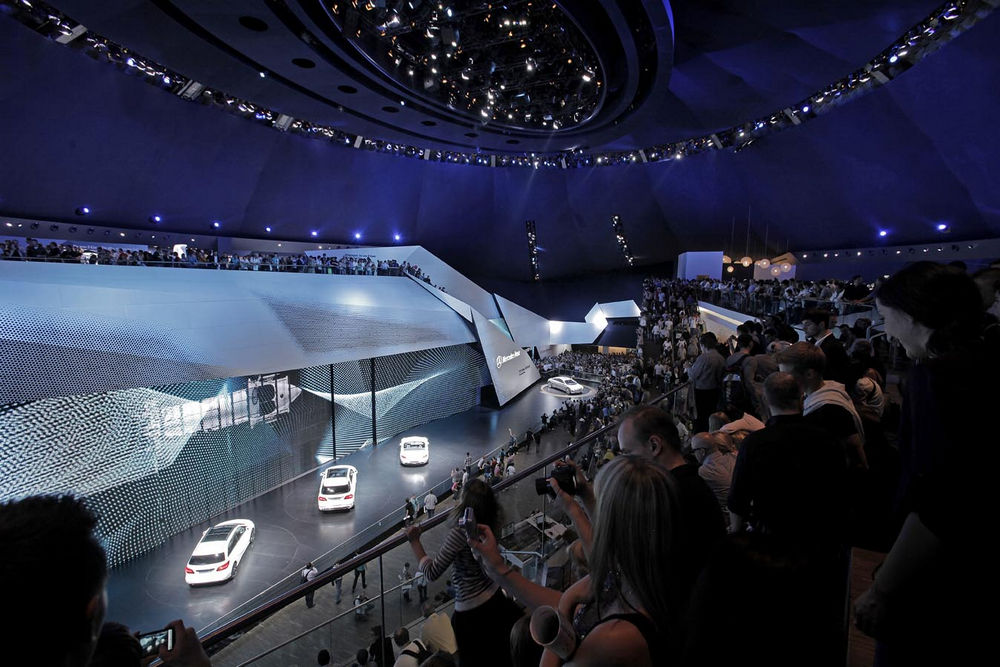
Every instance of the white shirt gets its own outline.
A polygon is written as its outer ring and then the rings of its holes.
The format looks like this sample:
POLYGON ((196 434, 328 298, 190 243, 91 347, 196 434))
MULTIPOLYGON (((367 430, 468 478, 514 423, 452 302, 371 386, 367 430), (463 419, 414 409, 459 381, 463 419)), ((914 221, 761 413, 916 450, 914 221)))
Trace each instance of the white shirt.
POLYGON ((425 618, 421 632, 421 639, 433 651, 441 650, 452 654, 458 651, 457 643, 450 619, 445 613, 435 613, 425 618))
POLYGON ((425 510, 431 510, 436 508, 437 501, 437 497, 432 493, 434 492, 429 492, 424 499, 424 506, 425 510))

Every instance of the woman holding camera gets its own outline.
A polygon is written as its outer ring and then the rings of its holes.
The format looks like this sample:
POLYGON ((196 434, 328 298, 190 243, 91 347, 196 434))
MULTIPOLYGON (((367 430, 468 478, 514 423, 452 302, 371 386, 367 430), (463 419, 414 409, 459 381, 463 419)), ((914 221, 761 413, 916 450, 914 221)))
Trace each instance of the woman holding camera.
POLYGON ((432 557, 427 554, 420 541, 421 528, 419 524, 411 526, 405 531, 414 554, 419 562, 418 569, 431 581, 436 580, 454 563, 454 571, 451 578, 456 589, 455 608, 452 621, 459 652, 469 664, 506 667, 510 665, 508 641, 510 630, 523 613, 519 606, 504 595, 499 586, 488 577, 469 547, 469 538, 477 534, 480 526, 486 526, 492 533, 500 528, 500 509, 492 489, 480 479, 472 479, 464 490, 461 504, 456 510, 458 518, 448 533, 440 550, 432 557), (460 520, 470 514, 470 508, 472 516, 463 524, 460 520))
POLYGON ((670 650, 678 644, 676 611, 677 605, 670 595, 679 588, 673 579, 674 561, 673 527, 676 522, 676 494, 669 473, 656 463, 639 456, 617 456, 602 468, 596 479, 596 509, 594 517, 592 542, 588 552, 590 575, 576 582, 562 594, 530 582, 504 564, 491 529, 482 525, 479 540, 470 540, 470 546, 480 554, 494 576, 502 581, 503 587, 531 607, 556 606, 569 637, 568 650, 556 650, 546 644, 541 666, 567 665, 638 666, 668 664, 670 650))

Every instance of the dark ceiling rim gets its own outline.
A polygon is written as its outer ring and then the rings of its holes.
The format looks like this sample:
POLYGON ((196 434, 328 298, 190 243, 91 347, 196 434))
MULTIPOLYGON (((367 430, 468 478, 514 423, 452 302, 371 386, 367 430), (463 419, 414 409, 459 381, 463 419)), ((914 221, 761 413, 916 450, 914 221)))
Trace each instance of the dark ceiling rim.
MULTIPOLYGON (((774 113, 700 137, 636 149, 590 153, 579 151, 516 154, 493 152, 462 153, 411 146, 355 135, 278 113, 250 102, 234 99, 222 107, 234 114, 254 119, 276 129, 314 136, 318 133, 332 141, 365 150, 438 162, 497 167, 570 168, 667 161, 712 150, 742 150, 771 133, 797 126, 884 85, 995 11, 998 0, 952 0, 939 7, 860 68, 806 98, 774 113)), ((142 57, 66 18, 60 11, 38 0, 31 3, 0 0, 0 5, 10 8, 9 14, 43 36, 83 50, 90 44, 95 58, 116 66, 121 71, 141 71, 144 75, 157 74, 156 80, 147 77, 146 82, 161 88, 168 86, 173 94, 192 100, 208 98, 219 107, 210 90, 185 96, 187 87, 196 82, 142 57), (127 68, 122 60, 124 53, 129 53, 127 68)))
POLYGON ((271 70, 218 38, 189 16, 169 0, 152 0, 153 4, 166 15, 196 36, 209 44, 259 71, 266 71, 272 80, 312 99, 336 110, 377 125, 390 131, 397 132, 423 140, 446 144, 458 147, 466 147, 466 144, 430 136, 393 125, 321 95, 271 70))
MULTIPOLYGON (((411 91, 403 89, 393 90, 377 81, 358 78, 350 63, 331 50, 307 28, 283 0, 267 0, 268 7, 279 21, 293 34, 308 37, 302 40, 316 55, 347 75, 361 85, 370 86, 377 93, 389 99, 399 99, 404 96, 412 99, 411 91)), ((416 105, 411 100, 411 107, 425 114, 435 116, 442 121, 455 122, 451 118, 423 105, 416 105)), ((437 138, 401 129, 401 131, 433 141, 438 141, 437 138)), ((475 125, 466 121, 459 124, 468 129, 475 129, 475 125)), ((307 7, 302 7, 311 17, 313 12, 307 7)), ((467 145, 458 142, 448 141, 456 146, 467 145)), ((396 126, 386 125, 392 129, 396 126)))

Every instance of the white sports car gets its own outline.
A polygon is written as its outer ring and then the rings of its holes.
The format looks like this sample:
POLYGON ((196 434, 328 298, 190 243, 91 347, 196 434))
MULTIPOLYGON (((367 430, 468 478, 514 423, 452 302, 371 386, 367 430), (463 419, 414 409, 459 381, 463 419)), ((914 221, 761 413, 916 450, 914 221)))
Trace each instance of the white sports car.
POLYGON ((426 437, 414 436, 404 438, 400 441, 399 450, 399 460, 402 465, 423 465, 428 463, 429 459, 429 441, 426 437))
POLYGON ((557 376, 550 378, 547 382, 547 386, 572 395, 577 394, 582 394, 585 390, 583 386, 576 382, 573 378, 566 376, 557 376))
POLYGON ((318 509, 322 511, 342 509, 352 509, 355 505, 357 477, 357 470, 354 466, 346 465, 336 465, 328 468, 323 472, 318 497, 318 509))
POLYGON ((235 577, 238 567, 254 540, 255 526, 251 520, 230 520, 205 530, 185 568, 185 581, 191 586, 203 584, 222 582, 235 577))

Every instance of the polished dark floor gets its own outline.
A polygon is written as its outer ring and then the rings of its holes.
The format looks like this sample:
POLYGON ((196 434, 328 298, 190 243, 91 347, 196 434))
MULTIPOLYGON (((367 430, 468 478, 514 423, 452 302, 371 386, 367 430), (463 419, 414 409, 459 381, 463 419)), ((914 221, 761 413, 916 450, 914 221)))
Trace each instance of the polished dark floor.
POLYGON ((406 496, 419 495, 448 476, 453 468, 461 466, 468 451, 475 458, 507 442, 509 428, 522 436, 528 428, 538 427, 540 414, 554 411, 567 397, 544 392, 539 382, 500 410, 480 407, 406 431, 403 435, 426 435, 431 441, 430 464, 417 468, 401 468, 398 459, 398 436, 374 448, 365 448, 337 462, 357 466, 359 474, 356 508, 349 512, 323 514, 316 509, 320 469, 292 481, 221 516, 175 536, 157 550, 111 572, 108 585, 109 599, 108 620, 124 623, 137 632, 160 628, 178 617, 200 632, 240 607, 248 608, 269 598, 268 590, 298 572, 305 563, 344 543, 364 529, 391 515, 392 520, 400 518, 406 496), (184 566, 205 527, 231 518, 246 518, 256 522, 257 538, 233 580, 221 585, 191 588, 184 582, 184 566))

